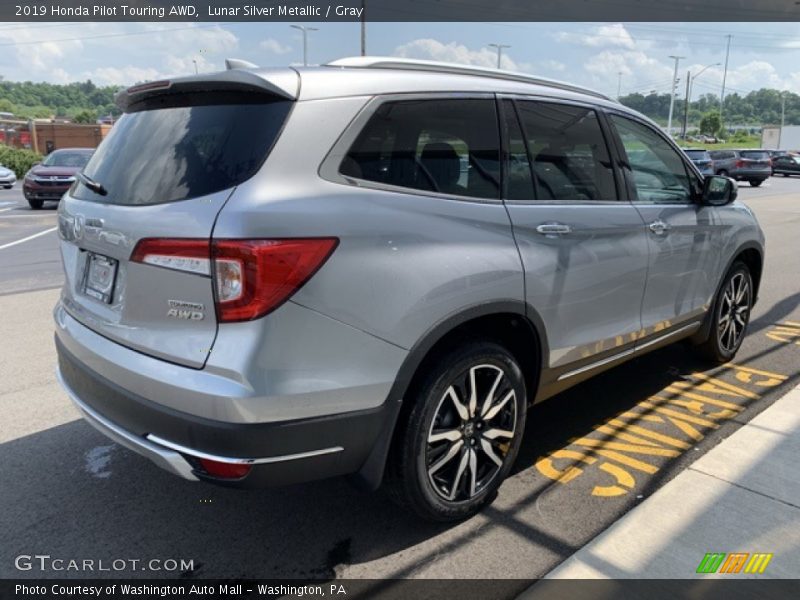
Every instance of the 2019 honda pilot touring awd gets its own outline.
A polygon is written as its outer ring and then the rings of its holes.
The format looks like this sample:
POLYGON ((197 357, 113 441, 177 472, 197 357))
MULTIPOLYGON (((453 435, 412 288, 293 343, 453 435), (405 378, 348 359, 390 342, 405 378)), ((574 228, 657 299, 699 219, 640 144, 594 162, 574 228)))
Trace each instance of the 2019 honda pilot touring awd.
POLYGON ((491 501, 515 459, 531 406, 587 378, 649 350, 689 337, 716 362, 733 358, 742 341, 761 276, 764 237, 751 211, 738 201, 731 179, 714 176, 703 179, 691 162, 652 122, 599 94, 567 84, 499 71, 396 59, 356 58, 319 67, 274 69, 243 68, 135 86, 117 96, 123 115, 59 206, 60 245, 67 279, 55 315, 60 379, 85 418, 105 434, 183 478, 240 486, 274 485, 346 474, 370 490, 384 483, 396 499, 428 519, 466 518, 491 501))

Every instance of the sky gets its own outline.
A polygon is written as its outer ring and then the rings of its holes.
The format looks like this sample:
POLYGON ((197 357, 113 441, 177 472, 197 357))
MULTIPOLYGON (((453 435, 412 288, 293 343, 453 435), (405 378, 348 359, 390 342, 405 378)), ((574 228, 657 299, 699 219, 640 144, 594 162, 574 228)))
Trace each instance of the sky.
MULTIPOLYGON (((694 80, 693 96, 720 92, 727 36, 732 35, 726 90, 743 94, 763 86, 800 92, 800 23, 368 23, 367 28, 367 54, 428 59, 495 67, 497 52, 486 44, 497 43, 511 45, 503 51, 502 67, 585 85, 612 96, 637 92, 669 93, 674 66, 673 56, 680 56, 678 94, 682 93, 687 70, 695 74, 708 65, 712 65, 694 80)), ((201 72, 223 69, 225 57, 241 58, 263 66, 302 65, 302 36, 287 23, 159 23, 0 23, 0 74, 5 80, 62 83, 90 79, 97 84, 126 86, 138 82, 193 73, 196 65, 201 72)), ((359 23, 306 23, 319 29, 309 33, 309 63, 316 64, 360 53, 359 23)))

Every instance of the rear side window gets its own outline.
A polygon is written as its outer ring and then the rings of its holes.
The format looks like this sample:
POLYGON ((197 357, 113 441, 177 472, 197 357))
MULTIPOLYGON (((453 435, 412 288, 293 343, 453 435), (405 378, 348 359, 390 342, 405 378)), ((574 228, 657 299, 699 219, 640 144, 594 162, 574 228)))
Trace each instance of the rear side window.
POLYGON ((500 163, 499 139, 495 102, 490 99, 425 99, 387 102, 379 106, 355 141, 340 165, 340 173, 346 176, 392 186, 480 198, 499 199, 500 163))
POLYGON ((535 178, 537 200, 616 200, 617 196, 612 167, 607 147, 595 111, 584 107, 532 101, 517 101, 517 105, 535 178))
MULTIPOLYGON (((204 99, 195 94, 188 105, 182 105, 180 100, 173 100, 168 104, 151 105, 124 115, 115 125, 86 166, 84 173, 108 190, 107 196, 96 194, 81 183, 76 184, 73 194, 80 199, 125 205, 145 205, 172 202, 206 195, 230 188, 248 179, 259 169, 280 131, 291 105, 288 101, 265 102, 262 97, 257 101, 239 98, 230 103, 203 103, 204 99)), ((219 98, 208 97, 208 101, 219 102, 219 98)))

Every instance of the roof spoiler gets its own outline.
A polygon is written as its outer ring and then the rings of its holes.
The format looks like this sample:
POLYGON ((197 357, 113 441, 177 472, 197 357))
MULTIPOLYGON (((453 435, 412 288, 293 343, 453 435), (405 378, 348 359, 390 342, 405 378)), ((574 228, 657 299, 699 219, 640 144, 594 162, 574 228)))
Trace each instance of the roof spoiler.
POLYGON ((242 67, 234 67, 228 70, 219 72, 144 83, 119 91, 115 97, 116 105, 123 111, 127 111, 131 105, 156 96, 217 91, 239 92, 261 94, 295 101, 299 93, 299 75, 294 69, 279 69, 256 72, 242 67))
POLYGON ((241 59, 229 58, 225 60, 226 70, 239 69, 253 69, 258 68, 258 65, 241 59))

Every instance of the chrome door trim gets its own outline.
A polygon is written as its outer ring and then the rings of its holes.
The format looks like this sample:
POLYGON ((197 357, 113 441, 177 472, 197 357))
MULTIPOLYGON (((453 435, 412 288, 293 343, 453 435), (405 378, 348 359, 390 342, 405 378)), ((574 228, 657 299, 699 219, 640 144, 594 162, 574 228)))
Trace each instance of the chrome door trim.
POLYGON ((597 368, 638 353, 674 336, 679 335, 692 329, 696 329, 701 326, 701 321, 695 321, 661 335, 633 348, 629 349, 584 366, 562 374, 556 380, 561 381, 597 368))

